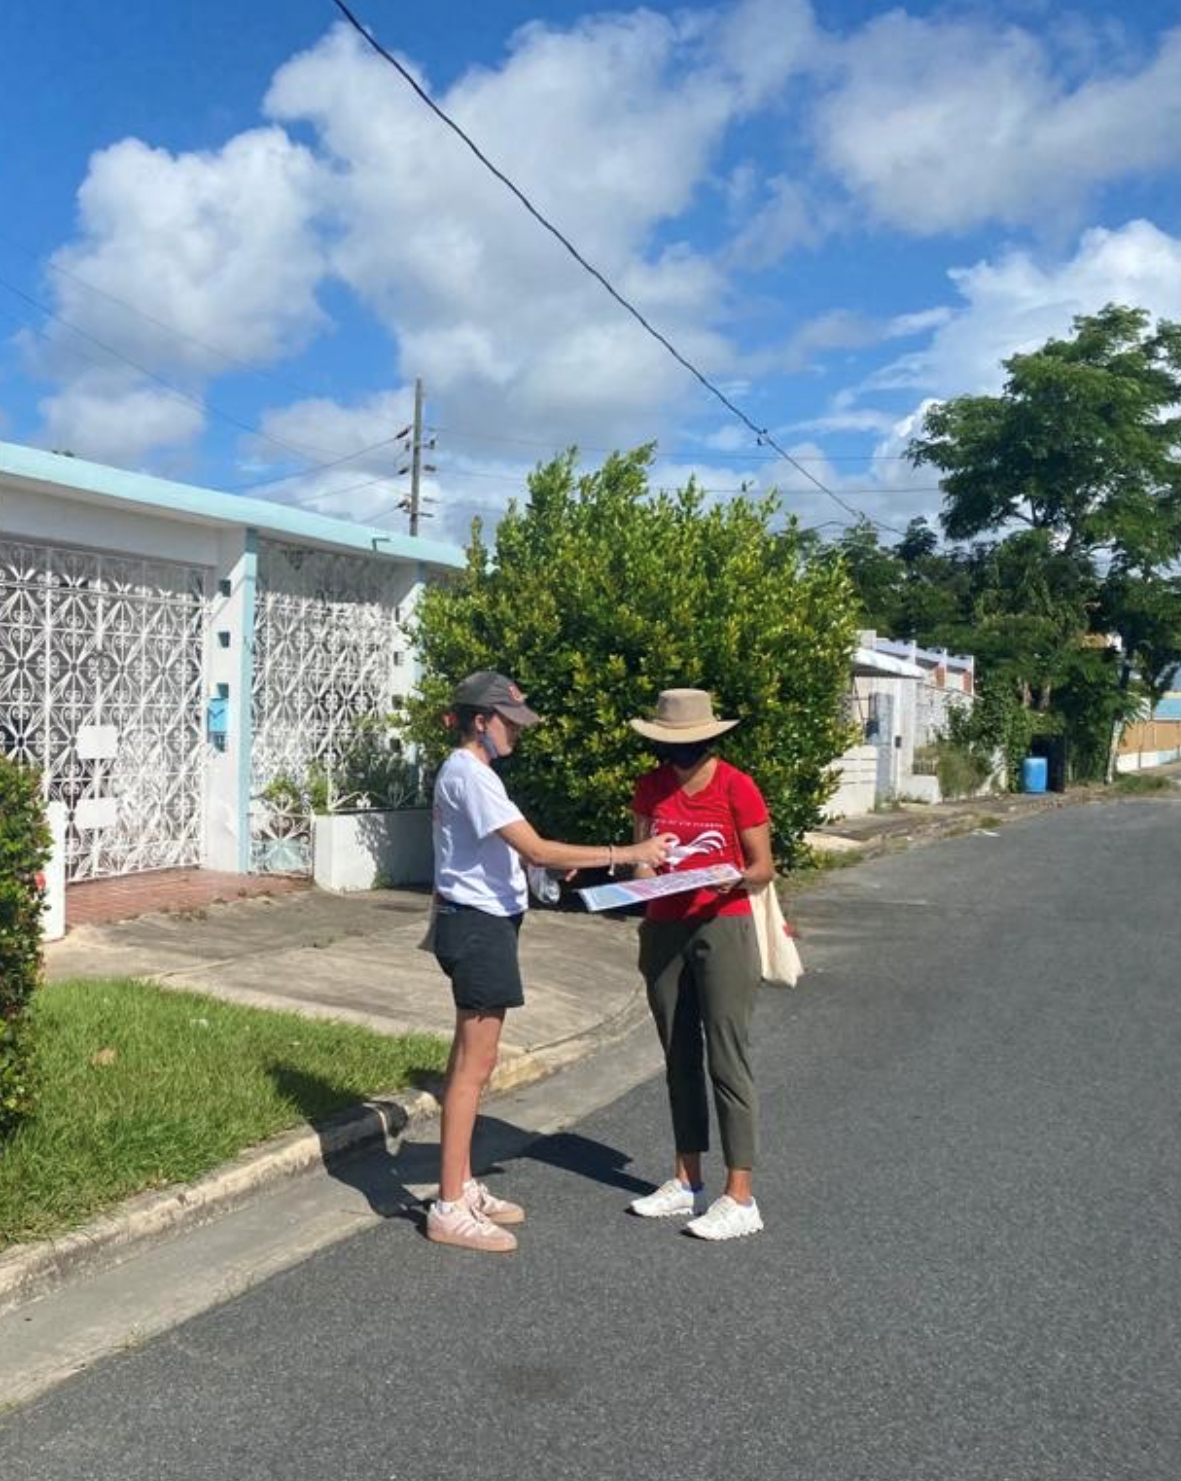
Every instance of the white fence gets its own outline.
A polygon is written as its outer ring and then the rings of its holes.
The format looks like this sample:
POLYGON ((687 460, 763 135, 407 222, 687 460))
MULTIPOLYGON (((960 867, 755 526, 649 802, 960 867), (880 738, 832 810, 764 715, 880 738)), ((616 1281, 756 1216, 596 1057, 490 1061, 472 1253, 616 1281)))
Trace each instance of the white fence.
POLYGON ((868 813, 873 810, 877 792, 878 748, 871 745, 857 745, 845 752, 835 764, 841 775, 840 784, 826 805, 826 816, 831 820, 868 813))

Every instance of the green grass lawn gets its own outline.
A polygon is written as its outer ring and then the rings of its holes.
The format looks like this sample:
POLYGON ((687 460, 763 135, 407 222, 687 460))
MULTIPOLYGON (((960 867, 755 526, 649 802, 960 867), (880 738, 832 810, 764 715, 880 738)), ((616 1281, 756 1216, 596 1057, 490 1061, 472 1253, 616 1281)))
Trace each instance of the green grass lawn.
POLYGON ((169 991, 131 980, 81 980, 43 987, 33 1006, 39 1092, 36 1112, 0 1151, 0 1247, 65 1231, 134 1193, 193 1179, 283 1129, 325 1116, 370 1094, 404 1087, 440 1072, 446 1061, 447 1043, 431 1035, 382 1036, 361 1027, 242 1007, 194 993, 169 991))

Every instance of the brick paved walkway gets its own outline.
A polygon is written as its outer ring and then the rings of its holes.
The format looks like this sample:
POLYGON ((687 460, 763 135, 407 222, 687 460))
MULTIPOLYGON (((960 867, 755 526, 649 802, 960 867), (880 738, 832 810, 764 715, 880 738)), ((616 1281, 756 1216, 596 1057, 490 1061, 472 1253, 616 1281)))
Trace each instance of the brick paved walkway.
POLYGON ((194 869, 152 871, 81 882, 68 886, 66 892, 66 929, 86 924, 112 922, 152 912, 198 909, 216 903, 255 896, 284 894, 310 887, 310 880, 303 876, 240 874, 194 869))

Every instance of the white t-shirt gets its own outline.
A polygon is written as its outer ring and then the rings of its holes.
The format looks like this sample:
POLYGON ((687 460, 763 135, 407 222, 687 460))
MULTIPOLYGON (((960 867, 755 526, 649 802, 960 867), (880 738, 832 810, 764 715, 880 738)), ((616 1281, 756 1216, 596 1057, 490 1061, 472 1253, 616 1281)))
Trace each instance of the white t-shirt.
POLYGON ((509 797, 498 774, 463 747, 453 751, 440 769, 434 786, 433 829, 436 891, 447 899, 496 915, 509 916, 523 912, 528 906, 527 878, 518 853, 496 831, 524 817, 509 797))

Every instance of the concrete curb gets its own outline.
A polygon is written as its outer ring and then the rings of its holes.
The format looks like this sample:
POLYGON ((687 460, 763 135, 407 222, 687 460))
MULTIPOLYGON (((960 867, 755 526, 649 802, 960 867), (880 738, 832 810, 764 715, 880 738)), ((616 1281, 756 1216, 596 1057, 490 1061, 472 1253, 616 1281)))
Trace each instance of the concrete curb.
MULTIPOLYGON (((325 1166, 334 1157, 353 1153, 436 1118, 441 1104, 431 1089, 420 1089, 375 1096, 315 1126, 296 1127, 244 1153, 195 1181, 136 1196, 63 1236, 16 1246, 0 1255, 0 1315, 56 1290, 69 1279, 117 1265, 146 1247, 240 1207, 276 1182, 325 1166)), ((498 1065, 489 1088, 492 1094, 503 1094, 530 1085, 626 1034, 646 1018, 648 1008, 638 987, 623 1007, 595 1027, 512 1055, 498 1065)))
POLYGON ((375 1097, 315 1127, 298 1127, 242 1154, 194 1182, 136 1196, 63 1236, 16 1247, 0 1256, 0 1314, 50 1292, 68 1277, 118 1264, 146 1245, 236 1208, 271 1183, 302 1172, 332 1156, 403 1131, 411 1123, 435 1115, 439 1104, 428 1091, 375 1097))
MULTIPOLYGON (((1080 790, 1075 792, 1046 794, 1022 800, 1019 805, 1003 804, 996 798, 982 797, 952 814, 934 819, 925 819, 918 813, 908 814, 907 824, 862 840, 851 834, 841 834, 838 824, 833 826, 831 836, 835 845, 830 851, 857 863, 889 853, 969 833, 985 826, 1000 827, 1046 811, 1112 799, 1097 792, 1080 790)), ((819 851, 824 851, 823 834, 809 836, 819 851)))

